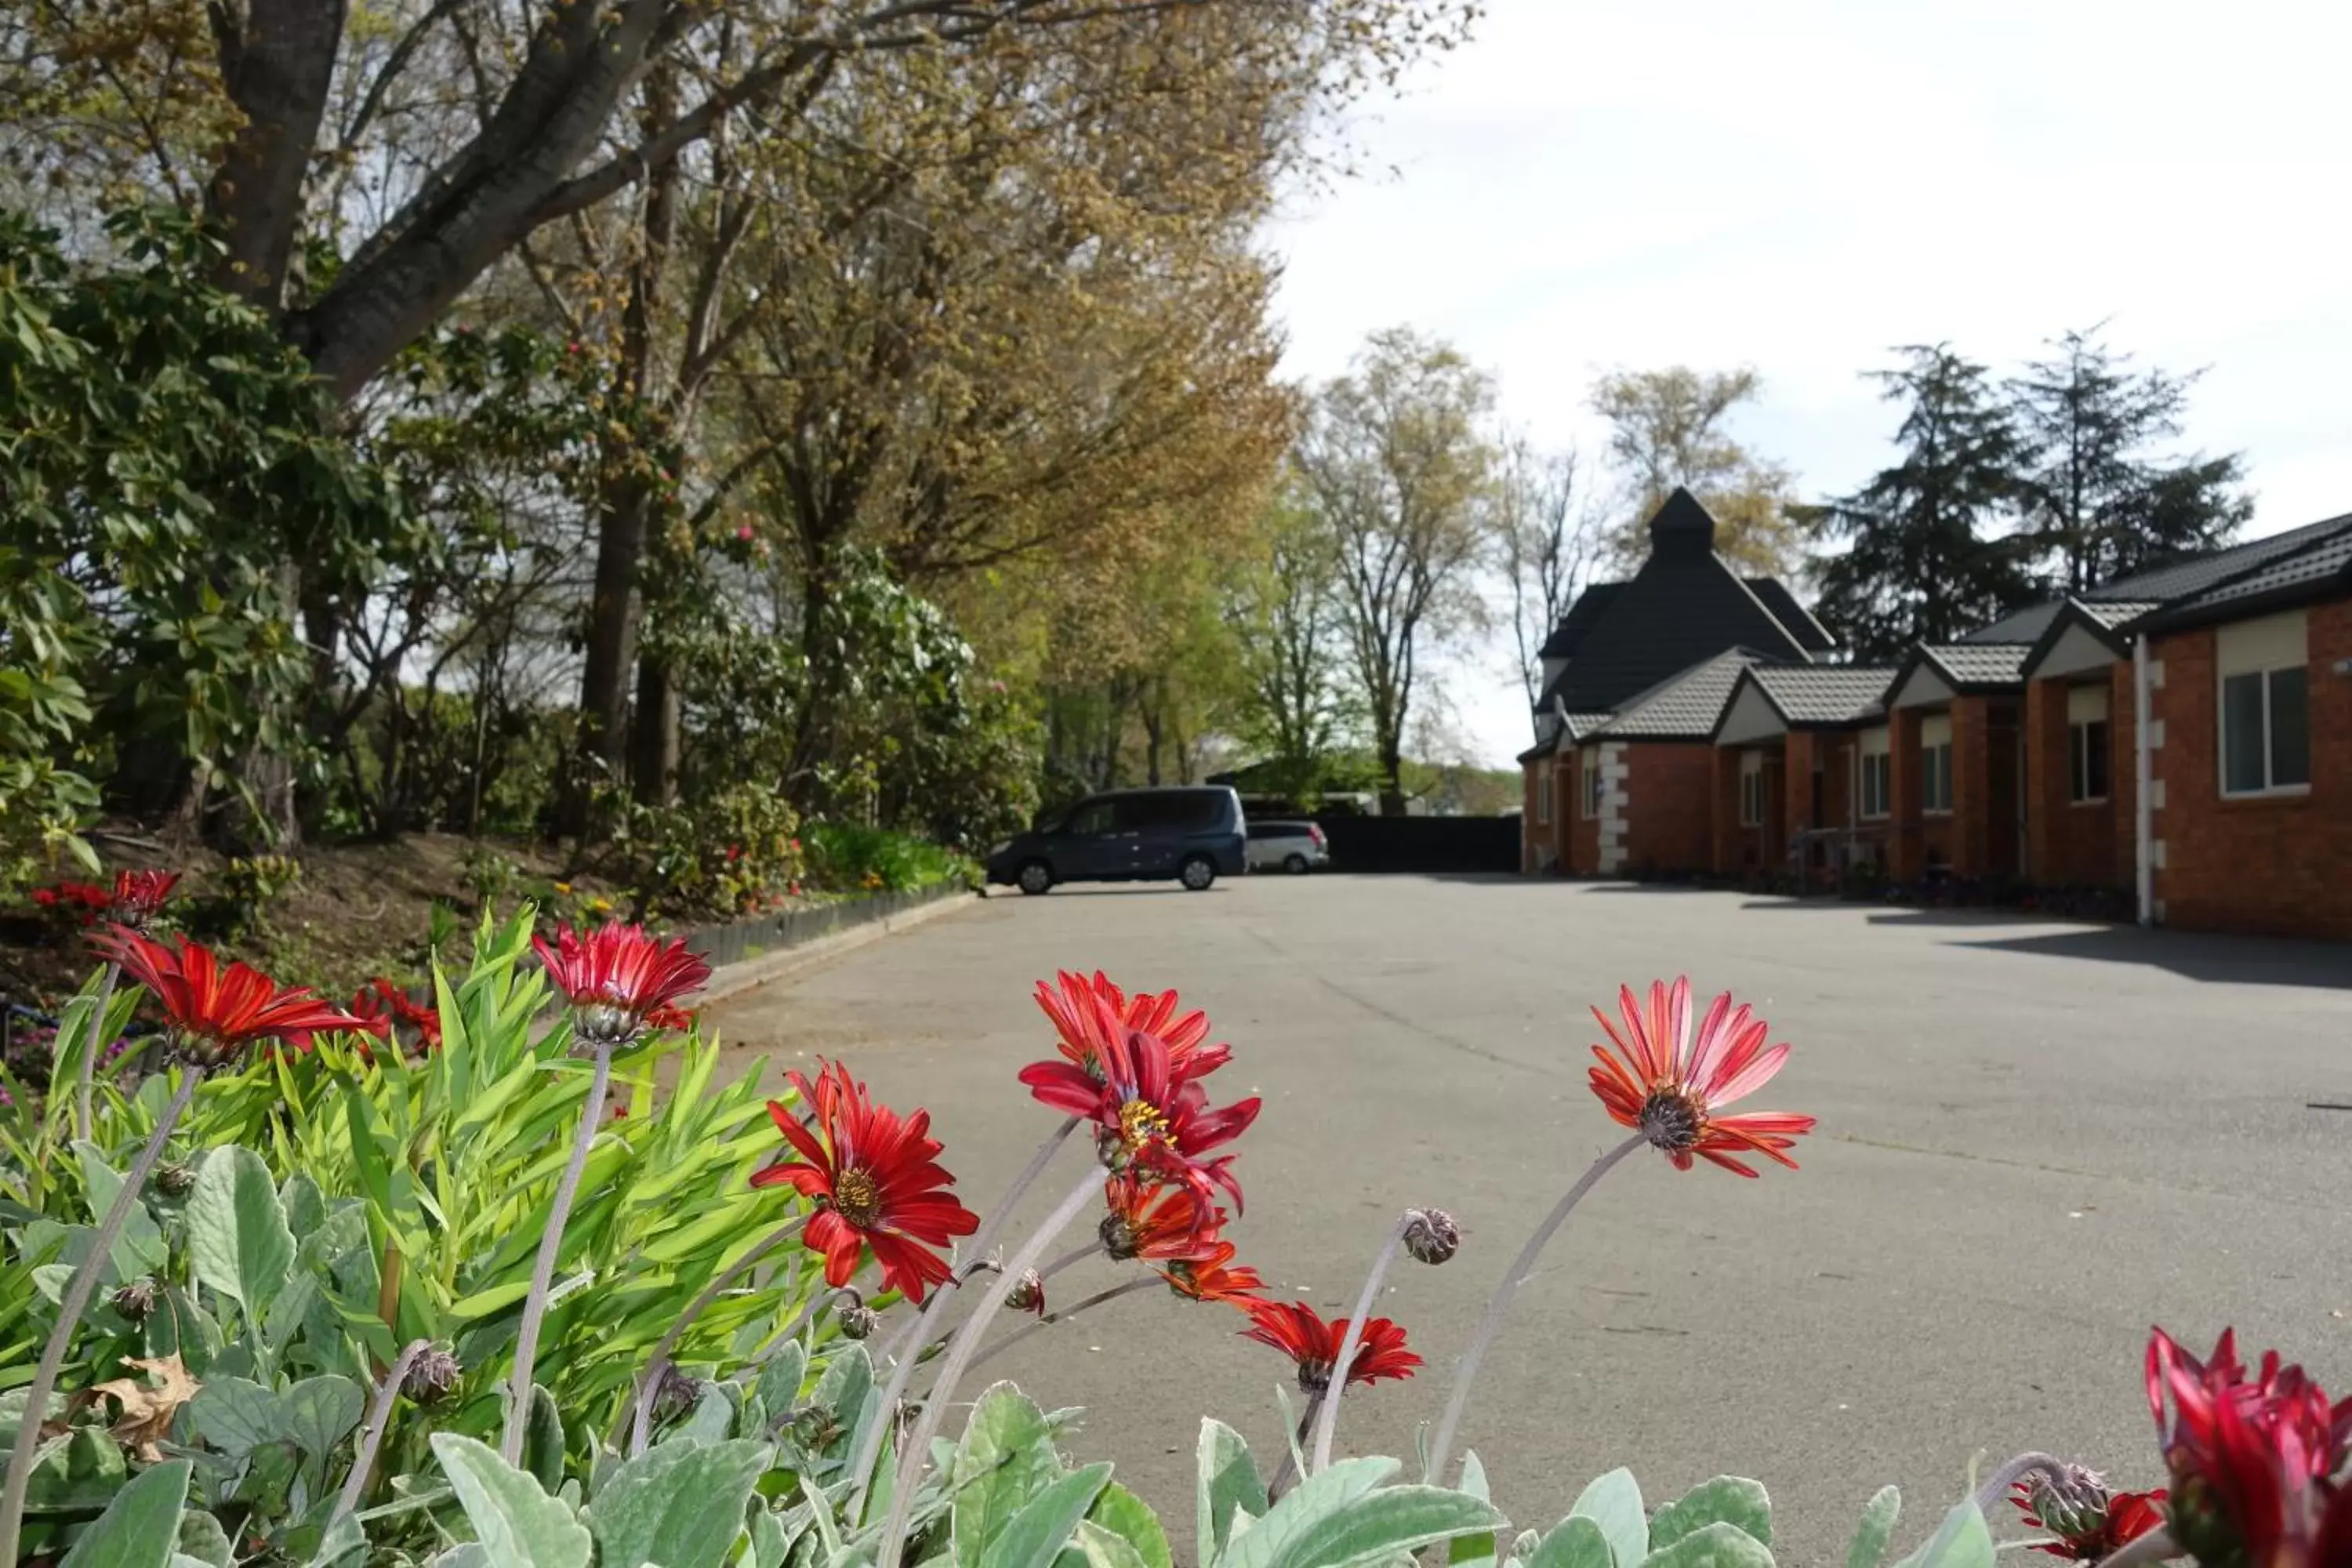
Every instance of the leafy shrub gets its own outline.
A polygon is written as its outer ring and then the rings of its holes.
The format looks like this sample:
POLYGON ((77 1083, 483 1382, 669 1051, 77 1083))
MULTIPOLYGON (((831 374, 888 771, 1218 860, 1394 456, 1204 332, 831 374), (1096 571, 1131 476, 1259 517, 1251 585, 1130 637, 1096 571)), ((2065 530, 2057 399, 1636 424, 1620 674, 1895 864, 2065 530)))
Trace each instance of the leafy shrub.
POLYGON ((976 883, 978 869, 969 858, 930 841, 900 832, 837 822, 812 822, 805 830, 811 883, 830 890, 915 891, 943 885, 976 883))
POLYGON ((768 786, 749 784, 731 786, 697 803, 653 805, 625 799, 614 802, 609 869, 634 892, 633 919, 700 911, 736 913, 753 896, 782 888, 802 876, 802 850, 797 813, 780 793, 768 786))

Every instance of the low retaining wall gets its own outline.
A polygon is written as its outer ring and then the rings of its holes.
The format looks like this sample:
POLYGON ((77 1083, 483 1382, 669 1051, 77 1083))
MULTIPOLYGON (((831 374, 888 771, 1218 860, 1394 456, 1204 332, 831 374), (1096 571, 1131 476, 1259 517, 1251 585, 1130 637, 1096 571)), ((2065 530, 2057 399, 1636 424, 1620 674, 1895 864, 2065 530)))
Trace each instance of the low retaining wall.
POLYGON ((688 949, 703 957, 715 970, 782 951, 803 947, 877 921, 885 921, 947 900, 969 897, 968 890, 951 882, 915 892, 886 892, 811 908, 788 910, 757 920, 696 928, 678 932, 688 949))

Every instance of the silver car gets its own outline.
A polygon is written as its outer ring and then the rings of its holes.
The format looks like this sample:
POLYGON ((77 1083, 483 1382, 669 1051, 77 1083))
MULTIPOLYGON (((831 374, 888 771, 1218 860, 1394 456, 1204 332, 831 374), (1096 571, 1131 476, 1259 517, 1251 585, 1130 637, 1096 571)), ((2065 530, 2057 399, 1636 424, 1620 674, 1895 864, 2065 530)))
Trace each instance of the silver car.
POLYGON ((1246 824, 1246 859, 1250 871, 1283 870, 1291 874, 1303 874, 1331 863, 1327 840, 1319 826, 1310 821, 1250 821, 1246 824))

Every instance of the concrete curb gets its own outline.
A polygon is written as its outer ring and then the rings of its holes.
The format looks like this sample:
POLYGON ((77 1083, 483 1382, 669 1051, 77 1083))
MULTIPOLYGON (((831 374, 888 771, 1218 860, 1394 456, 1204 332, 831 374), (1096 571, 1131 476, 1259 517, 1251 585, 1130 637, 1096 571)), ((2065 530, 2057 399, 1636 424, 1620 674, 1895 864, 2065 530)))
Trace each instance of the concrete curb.
POLYGON ((899 914, 870 920, 815 941, 719 967, 694 1002, 698 1008, 731 999, 893 933, 902 931, 982 901, 978 894, 968 893, 941 898, 899 914))

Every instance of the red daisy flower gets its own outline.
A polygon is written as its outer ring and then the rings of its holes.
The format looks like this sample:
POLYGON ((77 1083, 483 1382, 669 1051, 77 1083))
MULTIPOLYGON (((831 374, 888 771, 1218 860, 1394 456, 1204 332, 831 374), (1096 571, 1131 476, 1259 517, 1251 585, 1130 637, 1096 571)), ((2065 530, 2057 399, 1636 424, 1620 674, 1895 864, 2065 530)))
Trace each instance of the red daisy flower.
POLYGON ((1223 1209, 1203 1205, 1190 1185, 1150 1184, 1129 1172, 1112 1175, 1106 1183, 1105 1196, 1108 1210, 1097 1231, 1108 1256, 1118 1262, 1139 1258, 1152 1262, 1202 1258, 1219 1242, 1218 1233, 1227 1219, 1223 1209))
POLYGON ((386 977, 379 976, 368 982, 354 996, 352 1010, 370 1033, 383 1039, 397 1042, 400 1028, 413 1032, 418 1052, 438 1048, 442 1040, 439 1016, 436 1007, 417 1003, 386 977))
POLYGON ((2298 1365, 2283 1366, 2276 1352, 2266 1352, 2254 1376, 2237 1360, 2233 1331, 2225 1330, 2209 1361, 2201 1363, 2160 1330, 2155 1330, 2147 1353, 2145 1382, 2172 1482, 2168 1511, 2170 1533, 2179 1545, 2200 1561, 2232 1561, 2234 1552, 2261 1568, 2318 1568, 2347 1560, 2326 1550, 2352 1541, 2352 1488, 2329 1483, 2352 1449, 2352 1398, 2333 1405, 2298 1365), (2165 1418, 2168 1394, 2173 1419, 2165 1418))
MULTIPOLYGON (((1312 1394, 1325 1392, 1349 1322, 1344 1318, 1326 1322, 1308 1304, 1253 1301, 1245 1306, 1253 1324, 1242 1336, 1280 1350, 1296 1363, 1300 1388, 1312 1394)), ((1345 1383, 1369 1384, 1381 1378, 1406 1379, 1422 1364, 1422 1358, 1407 1348, 1405 1330, 1387 1318, 1368 1320, 1345 1383)))
POLYGON ((554 947, 534 936, 534 945, 552 982, 572 1004, 576 1037, 590 1047, 626 1045, 639 1037, 648 1016, 698 988, 709 978, 709 965, 677 939, 665 944, 636 925, 613 923, 583 935, 572 927, 560 930, 554 947))
POLYGON ((689 1034, 697 1026, 698 1020, 696 1011, 673 1005, 666 1005, 647 1011, 643 1021, 644 1027, 650 1032, 689 1034))
POLYGON ((2023 1516, 2024 1524, 2059 1538, 2035 1550, 2064 1560, 2100 1562, 2140 1536, 2165 1525, 2166 1490, 2103 1494, 2095 1487, 2088 1496, 2067 1496, 2033 1482, 2019 1482, 2011 1500, 2023 1516))
POLYGON ((1734 1012, 1729 992, 1716 997, 1693 1043, 1689 1029, 1690 986, 1685 976, 1669 987, 1654 981, 1645 1015, 1630 988, 1620 987, 1623 1034, 1597 1007, 1592 1011, 1618 1051, 1593 1045, 1600 1066, 1589 1069, 1591 1088, 1613 1120, 1638 1131, 1684 1171, 1698 1157, 1747 1177, 1758 1173, 1738 1156, 1756 1152, 1795 1170, 1784 1151, 1816 1124, 1811 1116, 1779 1113, 1716 1114, 1717 1108, 1748 1096, 1775 1076, 1790 1053, 1786 1044, 1763 1048, 1769 1027, 1744 1004, 1734 1012))
POLYGON ((1139 1029, 1106 1028, 1097 1062, 1098 1075, 1067 1059, 1032 1063, 1018 1074, 1041 1103, 1095 1122, 1098 1156, 1115 1173, 1139 1169, 1160 1178, 1185 1183, 1206 1205, 1212 1186, 1223 1187, 1241 1212, 1243 1194, 1230 1170, 1231 1155, 1208 1158, 1208 1152, 1236 1138, 1257 1117, 1262 1102, 1255 1096, 1222 1108, 1211 1108, 1198 1082, 1180 1072, 1165 1039, 1139 1029))
POLYGON ((173 1026, 171 1050, 182 1061, 204 1068, 218 1068, 234 1059, 247 1046, 264 1038, 307 1035, 316 1030, 359 1028, 359 1021, 303 988, 283 988, 240 961, 223 968, 210 950, 192 942, 159 941, 119 926, 99 941, 100 949, 121 966, 123 973, 151 992, 173 1026))
POLYGON ((1192 1080, 1204 1077, 1231 1059, 1229 1044, 1204 1045, 1211 1026, 1204 1012, 1196 1009, 1178 1016, 1178 992, 1138 993, 1130 997, 1099 970, 1090 978, 1069 972, 1057 972, 1058 988, 1041 980, 1036 984, 1036 1001, 1055 1026, 1058 1048, 1069 1062, 1099 1080, 1105 1041, 1125 1027, 1151 1033, 1166 1043, 1176 1076, 1192 1080))
POLYGON ((1265 1289, 1265 1282, 1252 1267, 1232 1265, 1236 1249, 1233 1244, 1217 1240, 1198 1257, 1173 1260, 1158 1271, 1175 1294, 1198 1301, 1220 1302, 1247 1308, 1255 1293, 1265 1289))
POLYGON ((157 870, 128 870, 117 872, 110 902, 113 917, 134 929, 143 929, 162 911, 180 877, 180 873, 157 870))
POLYGON ((805 1126, 782 1102, 770 1101, 771 1118, 801 1160, 778 1163, 753 1174, 755 1187, 788 1184, 819 1205, 802 1232, 805 1245, 824 1255, 826 1281, 835 1289, 847 1284, 858 1267, 862 1247, 872 1247, 885 1284, 919 1305, 929 1287, 950 1279, 950 1264, 931 1250, 978 1229, 979 1217, 953 1199, 951 1176, 933 1161, 942 1145, 928 1136, 929 1112, 921 1109, 908 1118, 872 1103, 865 1088, 838 1062, 823 1066, 814 1085, 796 1070, 786 1076, 802 1101, 814 1110, 814 1130, 805 1126))

